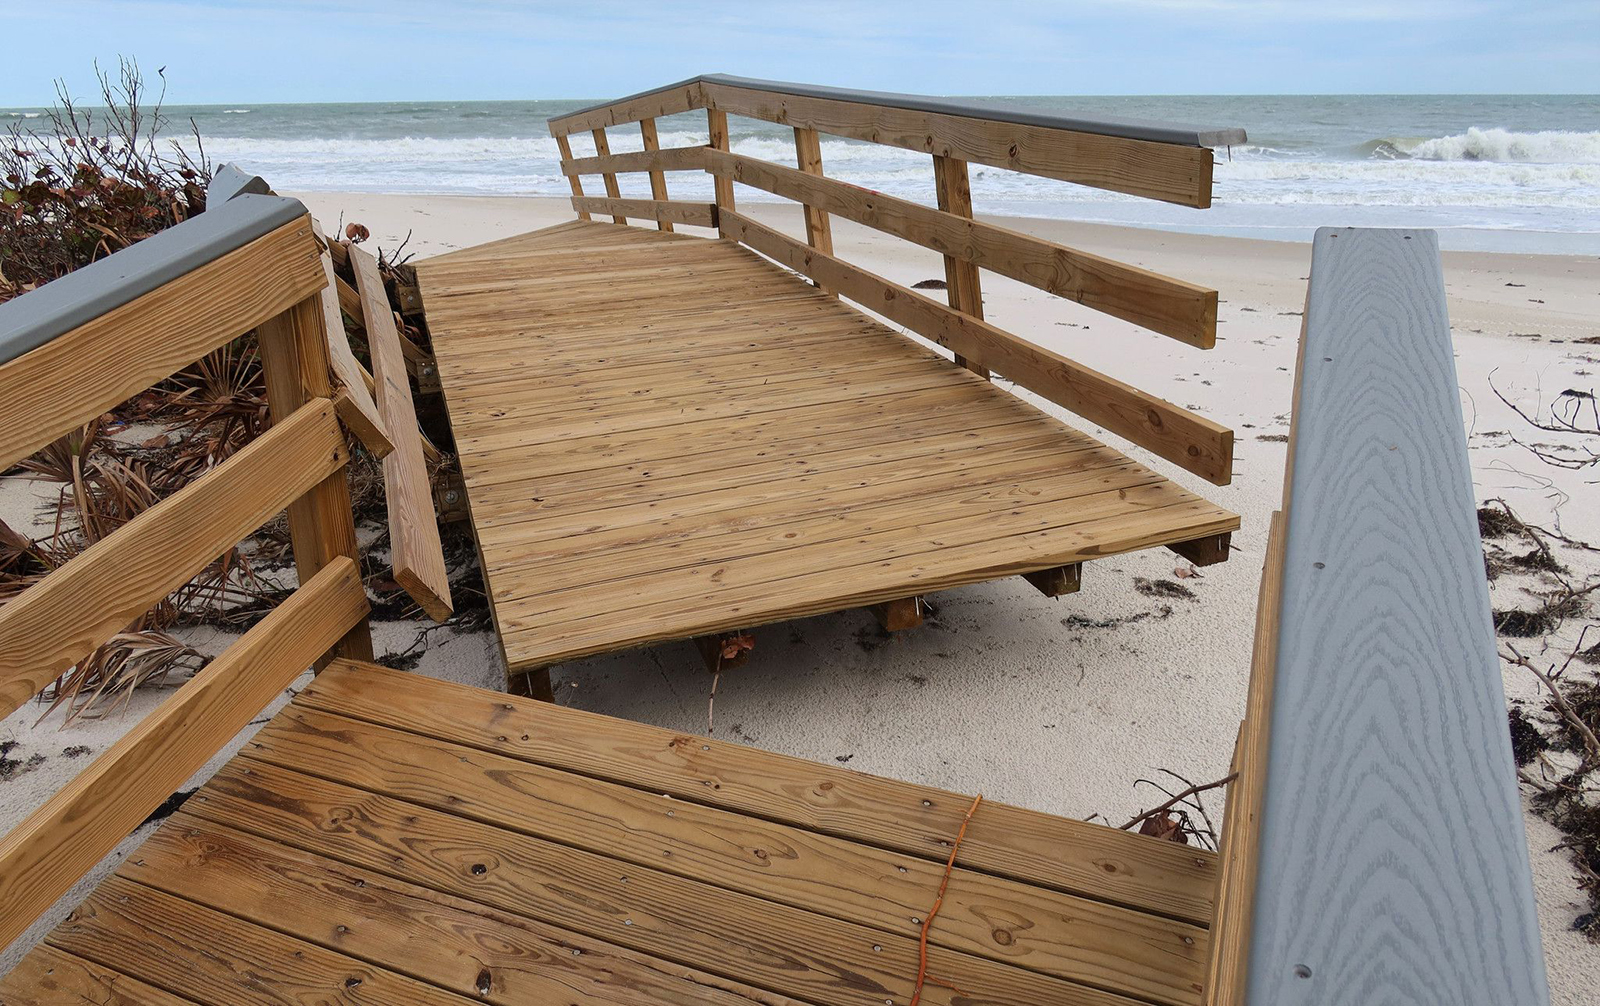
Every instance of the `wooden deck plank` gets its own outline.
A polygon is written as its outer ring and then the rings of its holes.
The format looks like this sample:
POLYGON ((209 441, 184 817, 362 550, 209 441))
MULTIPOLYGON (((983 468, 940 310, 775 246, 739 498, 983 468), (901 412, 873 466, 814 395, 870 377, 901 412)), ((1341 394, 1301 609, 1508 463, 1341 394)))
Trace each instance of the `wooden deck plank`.
POLYGON ((194 1006, 191 1000, 183 999, 121 973, 48 945, 40 945, 24 957, 0 982, 0 1002, 8 1006, 194 1006))
POLYGON ((1108 488, 1079 478, 1127 460, 1094 440, 951 364, 944 352, 897 332, 733 243, 590 223, 418 265, 495 612, 512 670, 657 641, 816 613, 989 578, 1233 530, 1238 520, 1135 464, 1114 487, 1138 493, 1113 509, 1080 500, 1108 488), (865 546, 869 557, 843 563, 841 553, 865 546))
MULTIPOLYGON (((679 962, 709 961, 755 985, 826 1006, 872 1006, 889 1001, 907 1003, 918 965, 918 941, 837 920, 433 810, 412 803, 242 758, 220 772, 203 790, 207 800, 193 804, 198 816, 455 896, 478 900, 505 912, 572 929, 633 950, 679 962)), ((929 967, 952 983, 984 990, 984 1000, 997 1006, 1036 1006, 1043 1001, 1071 1006, 1131 1006, 1128 998, 937 947, 929 948, 929 967)), ((951 1003, 953 996, 943 988, 923 999, 934 1005, 951 1003)))
MULTIPOLYGON (((971 797, 931 787, 899 782, 713 739, 698 738, 652 726, 517 698, 500 696, 371 665, 340 661, 310 683, 296 703, 515 758, 914 855, 942 865, 971 797)), ((1216 854, 986 800, 961 847, 961 866, 1207 925, 1216 878, 1216 854)))
MULTIPOLYGON (((290 709, 257 734, 249 748, 249 757, 632 863, 915 939, 921 926, 913 921, 927 908, 943 874, 943 865, 683 801, 663 801, 659 795, 310 709, 290 709)), ((1061 977, 1167 1002, 1194 1002, 1209 944, 1205 929, 1093 901, 1043 892, 1027 885, 961 869, 953 872, 941 912, 929 937, 932 943, 1061 977), (1005 921, 995 916, 996 905, 1005 905, 1005 921)))

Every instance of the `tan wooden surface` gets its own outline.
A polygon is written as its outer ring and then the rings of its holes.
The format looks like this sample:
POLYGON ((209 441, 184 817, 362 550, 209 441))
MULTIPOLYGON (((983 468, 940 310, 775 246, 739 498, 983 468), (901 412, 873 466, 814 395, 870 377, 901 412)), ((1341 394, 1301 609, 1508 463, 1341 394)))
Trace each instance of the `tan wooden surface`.
MULTIPOLYGON (((608 172, 620 173, 644 171, 655 173, 669 171, 704 170, 707 148, 702 146, 659 149, 659 138, 648 142, 644 150, 610 154, 606 156, 585 157, 562 161, 560 167, 563 174, 570 176, 608 172)), ((655 122, 649 118, 640 123, 643 132, 645 122, 655 122)), ((658 195, 654 198, 666 198, 658 195)))
POLYGON ((368 605, 356 564, 343 557, 324 568, 89 765, 82 773, 0 840, 0 947, 11 941, 132 830, 284 688, 367 614, 368 605))
MULTIPOLYGON (((730 136, 726 112, 714 109, 707 109, 709 139, 708 148, 726 153, 730 150, 730 136)), ((716 175, 714 182, 715 203, 719 208, 731 210, 735 207, 735 200, 732 179, 716 175)))
POLYGON ((715 226, 715 207, 710 204, 670 200, 631 198, 572 197, 571 202, 580 213, 610 213, 619 224, 627 218, 654 220, 658 222, 681 223, 707 227, 715 226))
POLYGON ((311 234, 309 217, 303 217, 192 271, 5 364, 0 366, 0 470, 5 468, 244 333, 256 325, 316 293, 325 281, 318 247, 311 234))
MULTIPOLYGON (((660 151, 658 131, 655 118, 645 118, 639 122, 643 149, 642 153, 649 155, 659 155, 660 151)), ((659 166, 652 166, 649 170, 652 199, 661 202, 669 199, 664 170, 659 166)), ((675 228, 670 220, 658 218, 658 229, 665 232, 672 232, 675 228)))
MULTIPOLYGON (((608 140, 604 127, 592 129, 593 142, 595 146, 597 159, 610 158, 610 152, 608 140)), ((607 195, 610 199, 615 200, 620 198, 620 191, 617 176, 612 172, 602 172, 603 184, 607 195)), ((621 214, 615 214, 612 221, 617 224, 623 224, 627 221, 621 214)))
POLYGON ((0 715, 9 714, 61 674, 306 492, 342 469, 348 451, 331 402, 317 398, 209 472, 133 519, 0 608, 0 715))
MULTIPOLYGON (((1238 520, 1115 451, 1068 427, 733 243, 627 227, 574 223, 421 262, 418 268, 500 634, 513 671, 660 640, 687 638, 882 601, 1232 529, 1238 520)), ((1176 412, 1169 430, 1184 435, 1176 412)))
MULTIPOLYGON (((822 177, 824 171, 821 153, 820 138, 814 129, 796 128, 794 132, 798 170, 807 175, 822 177)), ((808 245, 826 254, 834 254, 830 218, 826 211, 805 203, 803 207, 808 245)))
MULTIPOLYGON (((555 137, 563 164, 571 163, 574 159, 569 140, 564 133, 555 137)), ((577 173, 569 173, 568 178, 573 198, 584 198, 585 194, 582 185, 581 179, 577 173)), ((577 212, 579 221, 589 221, 591 217, 587 211, 579 209, 577 212)))
MULTIPOLYGON (((325 251, 321 258, 327 282, 321 293, 330 362, 333 374, 345 393, 336 400, 340 417, 374 457, 382 458, 393 450, 393 445, 372 395, 371 379, 351 350, 342 317, 344 310, 340 302, 339 284, 343 282, 334 272, 332 253, 325 251)), ((332 246, 314 219, 311 227, 319 243, 325 248, 332 246)))
MULTIPOLYGON (((93 992, 119 979, 138 1003, 144 986, 177 990, 199 1006, 305 1001, 399 1003, 533 1002, 689 1006, 907 1006, 916 978, 922 915, 932 906, 968 797, 348 661, 334 662, 0 984, 0 1002, 35 1003, 56 985, 93 992)), ((963 988, 964 995, 930 981, 922 998, 932 1006, 979 1002, 999 1006, 1199 1006, 1216 857, 1199 850, 986 801, 973 819, 928 941, 929 974, 963 988), (1060 890, 1060 863, 1080 866, 1076 892, 1060 890), (1200 908, 1198 919, 1174 918, 1171 906, 1200 908)))
POLYGON ((377 260, 364 250, 353 246, 349 252, 360 294, 368 314, 368 338, 379 407, 386 426, 395 432, 395 450, 382 461, 390 538, 391 565, 396 582, 437 622, 450 618, 452 604, 428 472, 426 466, 400 340, 386 296, 377 260))

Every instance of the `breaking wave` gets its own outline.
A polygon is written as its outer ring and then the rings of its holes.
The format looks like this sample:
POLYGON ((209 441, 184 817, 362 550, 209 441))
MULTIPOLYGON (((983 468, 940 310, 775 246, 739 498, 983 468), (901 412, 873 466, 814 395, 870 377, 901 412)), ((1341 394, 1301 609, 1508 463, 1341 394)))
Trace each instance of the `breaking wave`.
POLYGON ((1464 133, 1440 137, 1394 137, 1371 141, 1359 148, 1359 152, 1369 158, 1385 160, 1414 159, 1418 160, 1553 164, 1600 164, 1600 132, 1545 131, 1521 132, 1498 128, 1472 127, 1464 133))

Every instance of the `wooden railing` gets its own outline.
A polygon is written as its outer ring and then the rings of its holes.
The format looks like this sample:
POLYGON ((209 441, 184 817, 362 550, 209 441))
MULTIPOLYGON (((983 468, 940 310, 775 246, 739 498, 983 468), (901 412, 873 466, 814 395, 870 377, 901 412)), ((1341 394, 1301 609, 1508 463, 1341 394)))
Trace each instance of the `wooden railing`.
POLYGON ((1216 344, 1217 292, 1203 287, 973 218, 968 161, 1191 206, 1210 205, 1214 146, 1243 141, 1243 130, 1199 131, 1152 124, 1093 122, 990 105, 716 76, 706 76, 551 119, 579 218, 649 219, 664 231, 679 223, 709 227, 812 279, 823 290, 849 299, 950 349, 957 362, 986 377, 992 371, 1219 485, 1231 479, 1233 436, 1229 429, 995 327, 984 320, 980 271, 985 269, 1205 350, 1216 344), (819 135, 823 133, 930 153, 936 209, 825 176, 819 135), (836 257, 829 220, 836 215, 920 245, 944 256, 947 295, 944 305, 836 257), (796 168, 731 152, 726 118, 731 113, 788 125, 795 131, 796 168), (735 182, 802 204, 805 243, 757 222, 736 209, 735 182), (656 118, 698 109, 707 110, 708 145, 659 149, 656 118), (714 180, 715 201, 709 204, 669 199, 667 172, 708 172, 714 180), (611 155, 606 129, 637 123, 645 150, 611 155), (649 173, 652 199, 621 198, 618 174, 649 173), (574 157, 569 136, 586 131, 593 135, 595 156, 574 157), (586 196, 581 176, 599 174, 607 196, 586 196))
POLYGON ((1316 235, 1302 337, 1282 509, 1272 520, 1261 585, 1249 692, 1226 805, 1207 1005, 1409 1003, 1430 1006, 1542 1006, 1548 999, 1499 661, 1495 645, 1436 236, 1432 231, 1323 229, 1316 235))
POLYGON ((286 509, 300 587, 0 842, 0 946, 12 940, 309 666, 338 657, 371 660, 373 653, 346 476, 346 425, 376 453, 401 454, 399 433, 331 349, 345 341, 336 303, 330 296, 327 254, 303 205, 268 195, 237 173, 222 176, 205 213, 0 306, 0 470, 254 328, 273 424, 260 437, 174 494, 137 516, 0 607, 0 717, 8 714, 260 526, 286 509))

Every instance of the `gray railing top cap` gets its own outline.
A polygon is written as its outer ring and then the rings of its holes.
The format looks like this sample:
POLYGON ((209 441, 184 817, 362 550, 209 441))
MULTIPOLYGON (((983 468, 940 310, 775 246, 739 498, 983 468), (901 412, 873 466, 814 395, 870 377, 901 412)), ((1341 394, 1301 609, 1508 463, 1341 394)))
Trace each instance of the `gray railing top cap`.
POLYGON ((810 97, 883 106, 1126 138, 1189 146, 1220 147, 1246 142, 1246 130, 1232 127, 1199 129, 1180 125, 1138 120, 1099 120, 1052 114, 997 102, 839 88, 717 74, 706 74, 625 97, 602 102, 550 119, 553 123, 623 102, 704 82, 810 97))
POLYGON ((8 362, 54 339, 288 223, 308 212, 298 200, 248 193, 218 200, 212 197, 205 212, 0 305, 0 363, 8 362))

